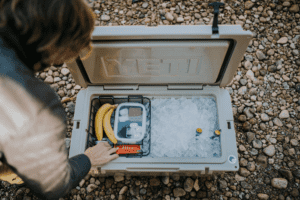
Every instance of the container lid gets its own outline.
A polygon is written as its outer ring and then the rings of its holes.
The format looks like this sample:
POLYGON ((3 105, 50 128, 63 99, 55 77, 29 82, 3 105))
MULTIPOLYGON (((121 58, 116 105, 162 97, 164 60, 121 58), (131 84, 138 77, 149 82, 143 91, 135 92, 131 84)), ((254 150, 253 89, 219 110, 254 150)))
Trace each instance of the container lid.
POLYGON ((84 87, 91 85, 155 85, 184 84, 215 85, 224 86, 230 83, 252 37, 251 31, 244 31, 240 25, 219 25, 219 34, 212 34, 212 26, 204 25, 176 25, 172 26, 168 25, 154 27, 142 26, 109 26, 95 27, 92 37, 93 50, 90 56, 84 60, 78 59, 74 62, 68 65, 76 83, 84 87))

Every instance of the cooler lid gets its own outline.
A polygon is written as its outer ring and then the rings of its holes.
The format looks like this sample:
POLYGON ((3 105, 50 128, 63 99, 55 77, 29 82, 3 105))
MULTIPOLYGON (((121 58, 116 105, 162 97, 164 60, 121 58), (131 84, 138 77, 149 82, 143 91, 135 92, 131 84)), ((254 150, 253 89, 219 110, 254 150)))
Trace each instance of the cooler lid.
POLYGON ((219 34, 212 34, 212 26, 204 25, 176 25, 172 26, 168 25, 154 27, 144 26, 99 26, 95 27, 92 37, 93 50, 90 56, 86 60, 79 59, 68 65, 76 83, 84 87, 91 85, 162 85, 174 84, 217 85, 223 87, 230 83, 252 37, 251 31, 244 31, 240 25, 219 25, 219 34))

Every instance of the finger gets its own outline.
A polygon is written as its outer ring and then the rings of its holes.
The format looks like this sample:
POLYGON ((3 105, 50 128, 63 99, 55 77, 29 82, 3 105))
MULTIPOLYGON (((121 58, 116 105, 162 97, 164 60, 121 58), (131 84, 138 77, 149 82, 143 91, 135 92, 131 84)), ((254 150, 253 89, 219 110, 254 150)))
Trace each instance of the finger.
POLYGON ((105 142, 104 145, 108 147, 112 147, 111 146, 108 142, 105 142))
POLYGON ((117 148, 113 148, 109 150, 108 153, 110 154, 114 153, 119 149, 117 148))
POLYGON ((115 159, 119 158, 119 155, 117 154, 112 155, 110 157, 110 161, 114 160, 115 159))

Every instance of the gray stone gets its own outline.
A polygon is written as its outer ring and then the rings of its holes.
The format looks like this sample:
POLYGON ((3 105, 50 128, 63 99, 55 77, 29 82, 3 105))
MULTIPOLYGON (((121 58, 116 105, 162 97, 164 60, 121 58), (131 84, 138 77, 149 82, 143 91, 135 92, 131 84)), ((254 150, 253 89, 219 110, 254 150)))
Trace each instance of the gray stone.
POLYGON ((221 189, 223 189, 227 188, 227 182, 224 180, 220 180, 219 183, 221 189))
POLYGON ((240 81, 241 85, 245 86, 247 83, 248 83, 246 79, 241 79, 240 81))
POLYGON ((251 1, 246 1, 245 4, 245 9, 249 10, 250 9, 254 6, 254 3, 251 1))
POLYGON ((247 87, 246 86, 242 86, 240 89, 239 87, 238 94, 243 95, 247 92, 247 87))
POLYGON ((124 176, 114 176, 114 179, 116 182, 120 182, 124 180, 124 176))
POLYGON ((171 13, 167 12, 165 15, 166 19, 169 21, 173 21, 174 18, 171 13))
POLYGON ((146 2, 145 1, 142 5, 143 8, 147 8, 148 7, 148 3, 146 2))
POLYGON ((266 57, 263 52, 259 51, 258 52, 257 50, 256 55, 259 61, 260 60, 264 60, 266 57))
POLYGON ((276 188, 279 189, 285 189, 287 187, 288 181, 286 179, 282 178, 273 178, 271 182, 271 185, 276 188))
POLYGON ((86 189, 87 192, 90 193, 98 187, 97 185, 93 184, 89 184, 86 189))
POLYGON ((46 78, 46 74, 47 73, 43 72, 40 74, 40 78, 45 79, 46 78))
POLYGON ((75 109, 75 104, 73 102, 69 102, 67 105, 68 110, 70 113, 74 113, 75 109))
POLYGON ((54 78, 51 76, 47 76, 47 77, 44 81, 44 82, 49 84, 54 83, 54 78))
POLYGON ((245 189, 251 190, 253 187, 249 184, 247 182, 243 181, 242 183, 241 181, 241 186, 245 189))
POLYGON ((122 195, 126 193, 128 189, 128 187, 126 186, 122 186, 124 187, 120 190, 119 194, 122 195))
POLYGON ((256 139, 257 140, 253 140, 253 147, 258 149, 262 148, 262 144, 263 145, 261 141, 256 139))
POLYGON ((282 110, 279 116, 280 119, 285 119, 290 117, 289 114, 289 112, 287 110, 283 110, 283 112, 282 110))
POLYGON ((194 182, 191 178, 187 178, 185 182, 184 183, 184 190, 187 192, 191 192, 193 188, 194 184, 194 182))
POLYGON ((264 148, 263 152, 267 155, 271 157, 275 155, 275 147, 272 145, 269 146, 265 148, 264 148))
POLYGON ((268 200, 269 198, 270 197, 266 194, 259 193, 258 195, 257 195, 260 200, 268 200))
POLYGON ((265 122, 268 122, 269 120, 269 116, 267 114, 263 113, 262 115, 261 113, 261 120, 265 122))
POLYGON ((278 126, 282 127, 283 125, 283 124, 280 119, 277 118, 276 117, 273 121, 276 126, 278 126))
POLYGON ((239 173, 240 171, 240 175, 246 177, 250 175, 251 173, 245 168, 240 168, 239 173))
POLYGON ((253 155, 258 155, 258 150, 254 148, 250 150, 250 154, 253 155))
POLYGON ((176 21, 179 23, 184 22, 184 19, 182 17, 178 17, 176 21))
POLYGON ((299 12, 299 8, 298 4, 295 4, 291 6, 289 10, 290 12, 295 13, 299 12))
POLYGON ((160 184, 160 180, 157 178, 153 178, 151 179, 150 180, 150 186, 159 186, 160 184))
POLYGON ((143 187, 140 191, 140 194, 145 195, 147 192, 148 191, 144 188, 143 187))
POLYGON ((186 193, 184 189, 180 188, 175 188, 173 191, 174 197, 181 197, 186 195, 186 193))
POLYGON ((293 175, 291 171, 289 170, 283 169, 279 169, 278 171, 279 173, 290 181, 292 181, 293 177, 293 175))
POLYGON ((197 192, 198 191, 200 190, 199 181, 197 178, 194 183, 194 188, 197 192))
POLYGON ((106 15, 101 15, 101 20, 104 21, 109 21, 110 20, 110 16, 106 15))
POLYGON ((290 142, 292 146, 298 146, 299 142, 298 144, 298 140, 295 139, 291 139, 290 142))
POLYGON ((162 178, 162 182, 166 185, 170 184, 169 183, 169 176, 165 176, 163 177, 162 178))
POLYGON ((247 132, 247 137, 248 143, 251 143, 255 137, 255 134, 252 132, 247 132))
POLYGON ((283 44, 287 43, 288 39, 287 37, 283 37, 281 38, 276 42, 279 44, 283 44))
POLYGON ((62 68, 61 71, 61 73, 65 76, 69 74, 70 73, 69 69, 65 68, 62 68))

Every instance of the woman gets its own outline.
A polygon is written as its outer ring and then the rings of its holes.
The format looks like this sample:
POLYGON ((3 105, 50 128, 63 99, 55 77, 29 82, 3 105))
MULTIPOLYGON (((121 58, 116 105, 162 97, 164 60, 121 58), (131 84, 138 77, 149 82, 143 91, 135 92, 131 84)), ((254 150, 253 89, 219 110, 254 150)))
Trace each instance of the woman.
POLYGON ((68 159, 67 151, 65 145, 66 118, 64 110, 55 92, 47 85, 34 76, 35 72, 41 71, 50 66, 68 62, 79 56, 82 51, 91 52, 91 36, 94 26, 94 16, 87 4, 82 0, 0 0, 0 160, 2 164, 0 171, 4 180, 9 180, 6 172, 13 172, 22 179, 10 180, 11 182, 24 182, 40 199, 57 199, 64 196, 72 189, 78 185, 80 180, 86 176, 92 166, 103 165, 118 157, 116 148, 111 148, 108 143, 101 143, 89 149, 83 154, 68 159))

